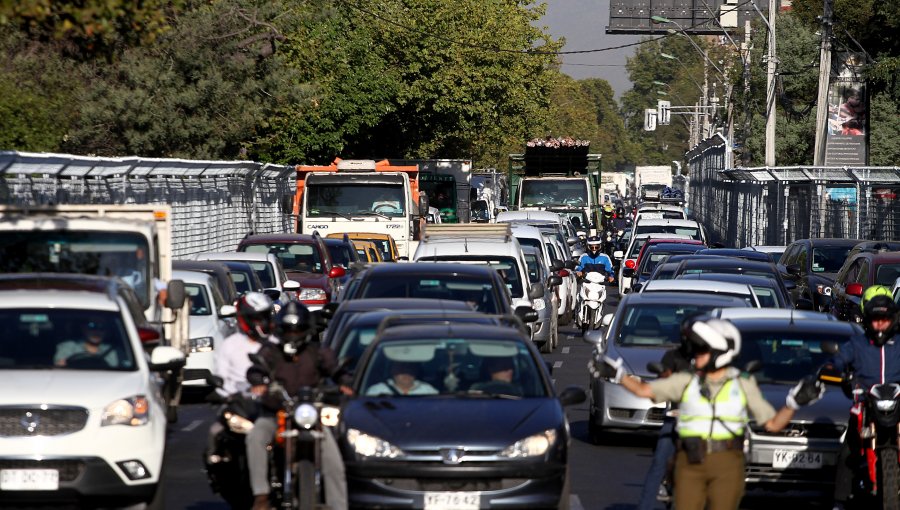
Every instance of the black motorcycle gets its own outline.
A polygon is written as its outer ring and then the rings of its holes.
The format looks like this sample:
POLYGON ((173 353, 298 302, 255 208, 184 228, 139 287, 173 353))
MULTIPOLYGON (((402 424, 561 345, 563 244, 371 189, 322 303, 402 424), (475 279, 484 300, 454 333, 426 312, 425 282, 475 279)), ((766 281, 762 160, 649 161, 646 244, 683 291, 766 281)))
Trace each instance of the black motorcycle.
MULTIPOLYGON (((250 484, 245 445, 246 436, 252 428, 259 413, 259 401, 241 394, 236 394, 225 397, 212 393, 209 400, 220 405, 217 415, 217 421, 221 426, 214 439, 214 446, 204 453, 204 461, 209 485, 212 491, 219 494, 232 508, 249 508, 253 502, 253 496, 250 484)), ((212 386, 221 387, 221 378, 216 378, 218 383, 212 382, 212 386)))
POLYGON ((847 431, 858 435, 863 454, 857 476, 869 497, 873 498, 872 507, 880 506, 885 510, 900 510, 900 452, 900 383, 873 385, 862 395, 859 404, 862 415, 857 430, 847 431))

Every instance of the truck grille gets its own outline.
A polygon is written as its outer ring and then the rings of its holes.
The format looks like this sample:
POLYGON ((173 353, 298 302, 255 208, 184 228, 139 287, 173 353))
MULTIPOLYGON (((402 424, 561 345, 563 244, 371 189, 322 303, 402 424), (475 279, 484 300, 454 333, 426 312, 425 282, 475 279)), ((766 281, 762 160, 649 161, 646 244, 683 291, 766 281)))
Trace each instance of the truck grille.
POLYGON ((7 469, 54 469, 59 471, 59 482, 71 482, 76 480, 85 469, 85 462, 75 459, 50 459, 42 460, 20 459, 0 459, 0 470, 7 469))
POLYGON ((0 437, 56 436, 76 432, 84 428, 88 417, 88 410, 78 407, 51 407, 44 409, 37 407, 0 407, 0 437))

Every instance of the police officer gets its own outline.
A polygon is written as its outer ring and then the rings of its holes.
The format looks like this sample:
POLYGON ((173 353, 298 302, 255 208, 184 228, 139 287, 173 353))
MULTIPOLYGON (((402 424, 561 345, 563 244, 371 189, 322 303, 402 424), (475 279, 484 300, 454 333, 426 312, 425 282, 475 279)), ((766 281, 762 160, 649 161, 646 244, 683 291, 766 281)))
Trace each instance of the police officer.
POLYGON ((746 426, 750 415, 769 432, 776 432, 788 425, 798 407, 817 401, 824 392, 824 386, 813 377, 806 378, 790 390, 785 405, 778 412, 764 399, 754 378, 731 366, 740 352, 741 335, 731 322, 718 319, 695 320, 686 329, 697 372, 682 372, 646 383, 626 373, 621 359, 615 360, 596 354, 589 367, 594 377, 607 377, 638 396, 658 402, 668 401, 679 404, 679 413, 676 425, 677 447, 675 466, 675 507, 679 510, 737 510, 744 491, 744 463, 743 442, 746 426))

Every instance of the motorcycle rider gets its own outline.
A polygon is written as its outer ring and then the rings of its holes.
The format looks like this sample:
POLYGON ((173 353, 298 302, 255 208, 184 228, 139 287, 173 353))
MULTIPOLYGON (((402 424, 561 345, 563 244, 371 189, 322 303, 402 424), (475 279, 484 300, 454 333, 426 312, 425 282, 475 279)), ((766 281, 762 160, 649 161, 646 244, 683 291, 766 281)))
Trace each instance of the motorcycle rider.
MULTIPOLYGON (((892 299, 890 290, 886 287, 877 285, 869 287, 863 295, 860 303, 862 310, 862 325, 866 335, 853 337, 842 345, 834 360, 834 367, 850 375, 845 381, 849 394, 851 389, 858 388, 864 391, 874 385, 900 382, 900 344, 896 337, 898 322, 898 308, 892 299)), ((848 426, 836 466, 834 497, 834 509, 843 509, 850 498, 854 474, 860 463, 860 445, 858 417, 862 411, 862 402, 857 400, 854 390, 854 404, 851 410, 848 426)))
POLYGON ((589 368, 594 377, 606 377, 638 396, 658 402, 668 401, 679 404, 679 413, 676 424, 677 446, 675 469, 675 507, 679 510, 703 510, 707 504, 713 509, 737 509, 743 495, 745 470, 743 447, 745 430, 750 415, 770 432, 776 432, 788 425, 798 407, 816 402, 824 392, 824 386, 814 377, 805 378, 790 390, 783 407, 777 412, 763 397, 754 377, 731 366, 739 354, 741 345, 740 333, 730 321, 718 319, 695 320, 686 327, 697 372, 681 372, 647 383, 627 374, 622 361, 602 356, 596 351, 589 368))
POLYGON ((588 252, 581 256, 578 264, 575 269, 576 276, 583 277, 586 266, 598 265, 603 266, 609 281, 612 281, 612 263, 608 255, 601 251, 602 241, 599 236, 592 236, 587 239, 588 252))
MULTIPOLYGON (((316 332, 316 325, 311 313, 305 305, 296 301, 289 301, 280 311, 275 320, 275 334, 280 340, 280 344, 270 343, 263 345, 258 354, 265 361, 273 380, 281 384, 290 396, 295 396, 303 387, 318 387, 325 378, 338 378, 338 366, 334 352, 313 340, 316 332)), ((282 404, 281 397, 267 393, 265 385, 256 385, 257 391, 262 395, 262 410, 246 440, 246 448, 251 486, 254 496, 253 510, 269 510, 269 491, 267 446, 272 441, 277 428, 276 414, 282 404)), ((320 446, 322 473, 325 490, 326 502, 332 510, 345 510, 348 506, 347 489, 343 461, 335 439, 329 428, 325 426, 320 446)), ((256 382, 251 372, 246 376, 256 382)))

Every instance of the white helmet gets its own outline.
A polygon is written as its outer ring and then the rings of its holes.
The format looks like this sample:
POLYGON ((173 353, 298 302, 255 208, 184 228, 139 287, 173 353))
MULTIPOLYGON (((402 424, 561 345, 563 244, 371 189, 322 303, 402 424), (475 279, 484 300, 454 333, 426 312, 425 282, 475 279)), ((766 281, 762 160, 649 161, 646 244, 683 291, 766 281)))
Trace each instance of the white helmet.
POLYGON ((719 319, 697 320, 691 324, 687 332, 689 340, 695 349, 701 349, 708 348, 711 354, 711 358, 707 367, 708 371, 726 367, 735 361, 740 352, 741 346, 741 336, 737 328, 730 321, 719 319))

